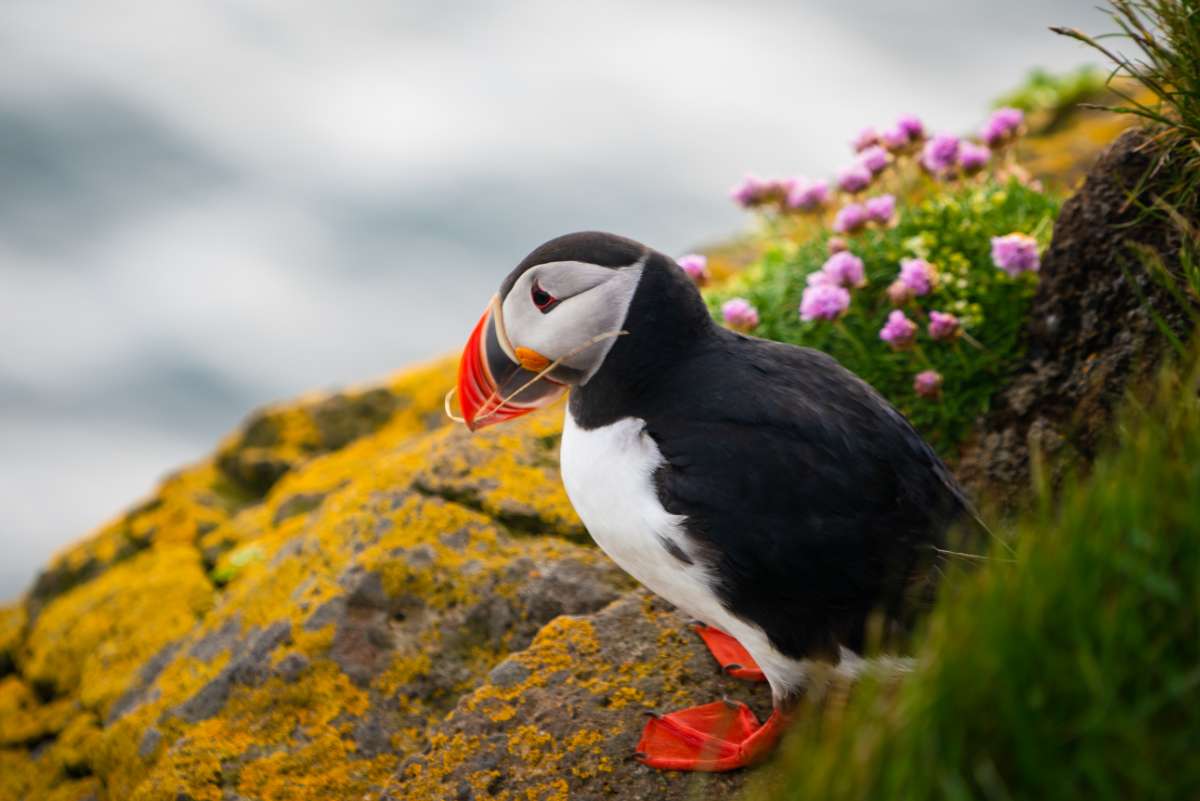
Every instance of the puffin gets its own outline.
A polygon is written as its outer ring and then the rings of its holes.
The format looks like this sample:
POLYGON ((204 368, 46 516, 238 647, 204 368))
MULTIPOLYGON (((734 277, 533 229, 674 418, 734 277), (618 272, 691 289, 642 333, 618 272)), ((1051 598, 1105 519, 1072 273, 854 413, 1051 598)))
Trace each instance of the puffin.
POLYGON ((721 667, 733 677, 769 683, 774 708, 764 723, 746 705, 723 700, 649 718, 634 756, 648 766, 669 770, 728 771, 759 762, 774 748, 809 681, 838 672, 853 675, 864 666, 863 649, 885 635, 910 632, 915 616, 931 602, 949 529, 973 511, 962 487, 904 416, 875 390, 824 352, 737 333, 715 323, 695 284, 670 257, 628 238, 590 230, 561 236, 538 246, 507 275, 468 338, 460 360, 457 387, 461 419, 473 431, 519 417, 569 394, 560 448, 560 472, 569 499, 596 544, 626 572, 687 615, 721 667))

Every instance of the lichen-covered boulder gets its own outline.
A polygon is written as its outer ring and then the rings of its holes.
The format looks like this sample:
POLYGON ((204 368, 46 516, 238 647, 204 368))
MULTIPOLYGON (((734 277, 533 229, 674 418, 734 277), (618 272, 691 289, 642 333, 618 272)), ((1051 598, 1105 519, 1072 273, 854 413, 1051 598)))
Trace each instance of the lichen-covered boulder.
POLYGON ((543 628, 530 647, 500 662, 477 689, 463 696, 447 719, 430 729, 428 749, 405 760, 388 786, 385 798, 395 801, 518 799, 593 801, 604 799, 655 799, 727 798, 743 782, 743 773, 710 775, 663 772, 647 768, 631 760, 648 712, 664 712, 724 698, 751 703, 764 719, 771 709, 768 688, 719 675, 714 662, 682 615, 643 591, 635 591, 594 615, 559 617, 543 628))
POLYGON ((731 695, 765 704, 766 691, 723 676, 678 614, 643 594, 589 542, 560 485, 557 461, 561 406, 474 436, 447 423, 440 409, 455 366, 447 360, 406 372, 383 385, 306 398, 259 411, 209 458, 166 478, 154 495, 55 558, 20 604, 0 610, 0 799, 215 801, 404 798, 684 798, 699 785, 729 790, 739 777, 686 777, 654 772, 629 759, 648 710, 663 710, 731 695))

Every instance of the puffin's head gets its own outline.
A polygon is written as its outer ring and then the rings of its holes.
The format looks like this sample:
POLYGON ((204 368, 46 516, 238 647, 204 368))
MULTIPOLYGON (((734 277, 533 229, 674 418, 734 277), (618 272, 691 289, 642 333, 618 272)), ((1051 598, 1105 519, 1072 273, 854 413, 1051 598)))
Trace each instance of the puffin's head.
POLYGON ((586 232, 557 237, 534 250, 508 275, 471 334, 459 363, 458 392, 463 418, 471 430, 512 419, 553 402, 571 386, 584 384, 598 371, 623 326, 651 250, 634 241, 606 233, 586 232))

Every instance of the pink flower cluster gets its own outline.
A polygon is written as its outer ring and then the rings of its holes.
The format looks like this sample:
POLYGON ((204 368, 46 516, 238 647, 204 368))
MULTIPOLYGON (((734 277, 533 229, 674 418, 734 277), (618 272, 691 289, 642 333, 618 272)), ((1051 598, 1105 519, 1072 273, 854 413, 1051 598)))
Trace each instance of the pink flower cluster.
POLYGON ((871 197, 860 203, 849 203, 842 207, 835 216, 831 229, 837 233, 853 233, 874 222, 882 226, 890 225, 894 220, 896 211, 896 201, 892 194, 871 197))
POLYGON ((1024 272, 1036 272, 1041 268, 1037 240, 1023 233, 1012 233, 1004 236, 991 238, 991 256, 994 264, 1012 277, 1016 277, 1024 272))
POLYGON ((722 315, 725 322, 732 328, 742 331, 750 331, 757 327, 760 321, 757 310, 748 300, 738 297, 726 301, 722 306, 722 315))
POLYGON ((812 180, 802 177, 775 179, 763 179, 749 174, 731 190, 731 196, 737 203, 745 208, 752 208, 773 205, 780 209, 811 211, 822 209, 828 202, 830 194, 828 182, 822 179, 812 180))
POLYGON ((1005 144, 1016 137, 1024 120, 1024 114, 1020 109, 1005 107, 994 111, 980 131, 980 137, 987 146, 994 147, 1005 144))
POLYGON ((807 286, 802 295, 800 310, 801 319, 807 322, 817 320, 835 320, 847 311, 851 300, 850 289, 862 287, 867 283, 864 265, 861 259, 846 249, 835 249, 819 270, 807 276, 807 286))
POLYGON ((915 340, 917 329, 917 325, 906 316, 903 311, 897 309, 891 311, 884 326, 879 333, 879 338, 895 350, 902 350, 911 347, 915 340))
POLYGON ((684 272, 699 286, 703 287, 708 283, 710 278, 707 267, 707 257, 700 254, 688 254, 677 259, 677 263, 684 272))

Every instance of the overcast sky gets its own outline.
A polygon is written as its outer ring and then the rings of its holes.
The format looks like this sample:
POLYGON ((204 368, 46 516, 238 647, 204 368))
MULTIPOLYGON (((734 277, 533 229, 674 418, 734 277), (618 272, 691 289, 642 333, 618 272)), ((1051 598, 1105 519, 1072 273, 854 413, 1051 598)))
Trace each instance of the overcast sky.
POLYGON ((0 573, 0 598, 17 594, 52 553, 150 491, 163 472, 202 456, 255 405, 310 389, 364 380, 459 346, 498 281, 533 247, 553 235, 588 227, 617 231, 676 254, 745 226, 726 195, 743 173, 828 175, 849 160, 847 141, 859 127, 915 111, 935 130, 966 131, 978 126, 990 100, 1035 67, 1070 68, 1089 59, 1081 47, 1045 31, 1051 23, 1103 29, 1092 0, 961 2, 792 3, 610 2, 600 10, 562 3, 283 2, 279 0, 8 0, 0 5, 0 573))

